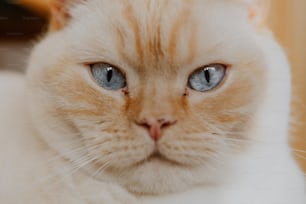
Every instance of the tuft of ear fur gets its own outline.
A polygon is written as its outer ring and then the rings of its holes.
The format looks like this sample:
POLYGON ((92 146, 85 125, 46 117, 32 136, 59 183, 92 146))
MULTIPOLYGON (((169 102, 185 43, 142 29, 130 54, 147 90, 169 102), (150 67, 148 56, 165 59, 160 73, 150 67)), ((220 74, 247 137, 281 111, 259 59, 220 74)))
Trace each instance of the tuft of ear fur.
POLYGON ((70 18, 69 10, 74 6, 77 4, 82 2, 84 0, 50 0, 51 19, 50 22, 50 30, 53 31, 59 30, 63 28, 66 25, 70 18))
POLYGON ((269 10, 271 1, 269 0, 238 0, 241 2, 245 4, 248 10, 248 16, 251 21, 255 23, 256 26, 260 26, 261 27, 265 25, 269 10))

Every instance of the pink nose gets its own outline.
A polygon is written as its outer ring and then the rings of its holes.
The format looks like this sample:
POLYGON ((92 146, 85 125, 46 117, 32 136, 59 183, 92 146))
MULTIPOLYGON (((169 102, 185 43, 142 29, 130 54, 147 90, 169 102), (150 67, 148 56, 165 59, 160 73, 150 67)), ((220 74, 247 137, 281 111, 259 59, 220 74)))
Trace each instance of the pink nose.
POLYGON ((148 130, 150 136, 153 140, 157 142, 161 137, 162 135, 162 129, 169 126, 173 125, 176 121, 169 117, 162 117, 157 119, 153 118, 144 118, 136 122, 136 124, 137 124, 144 127, 148 130))

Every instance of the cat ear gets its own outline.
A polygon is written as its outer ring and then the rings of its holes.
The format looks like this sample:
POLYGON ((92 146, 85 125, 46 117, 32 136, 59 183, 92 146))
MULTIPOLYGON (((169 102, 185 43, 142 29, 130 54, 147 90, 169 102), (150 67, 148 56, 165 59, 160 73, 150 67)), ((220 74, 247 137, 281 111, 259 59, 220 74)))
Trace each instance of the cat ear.
POLYGON ((80 3, 85 0, 50 0, 50 9, 51 13, 50 28, 52 30, 59 30, 65 26, 69 20, 70 19, 70 15, 69 10, 74 6, 79 3, 80 3))
POLYGON ((267 18, 270 6, 271 1, 269 0, 239 0, 242 2, 247 6, 248 11, 248 15, 249 19, 253 22, 258 26, 261 26, 265 25, 267 18))

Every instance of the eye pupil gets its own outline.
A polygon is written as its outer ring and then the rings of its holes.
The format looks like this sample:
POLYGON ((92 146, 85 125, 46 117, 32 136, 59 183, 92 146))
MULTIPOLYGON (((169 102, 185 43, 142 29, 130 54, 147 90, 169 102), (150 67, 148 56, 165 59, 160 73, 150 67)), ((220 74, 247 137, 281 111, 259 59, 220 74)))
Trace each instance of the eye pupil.
POLYGON ((108 90, 119 90, 127 86, 126 81, 126 79, 123 73, 117 68, 116 67, 106 63, 96 63, 91 65, 91 71, 95 81, 99 84, 98 85, 108 90))
POLYGON ((225 75, 226 65, 220 64, 210 64, 194 71, 189 77, 188 81, 188 85, 191 89, 202 92, 208 91, 218 86, 223 79, 225 75))
POLYGON ((113 76, 113 68, 109 67, 108 69, 107 67, 107 81, 110 82, 113 76))
POLYGON ((204 70, 204 75, 207 82, 210 83, 211 80, 210 71, 207 69, 204 70))

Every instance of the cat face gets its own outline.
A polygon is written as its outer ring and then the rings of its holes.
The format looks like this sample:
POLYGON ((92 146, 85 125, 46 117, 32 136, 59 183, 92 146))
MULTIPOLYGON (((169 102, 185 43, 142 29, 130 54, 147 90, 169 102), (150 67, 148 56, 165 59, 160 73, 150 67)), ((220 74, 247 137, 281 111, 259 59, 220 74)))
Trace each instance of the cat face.
POLYGON ((229 159, 244 151, 246 147, 241 141, 248 140, 254 124, 253 118, 261 105, 266 81, 265 71, 267 67, 261 44, 262 33, 256 23, 252 22, 244 5, 235 1, 217 1, 199 0, 189 1, 165 0, 155 1, 144 0, 105 1, 91 0, 76 4, 65 14, 69 19, 62 28, 58 21, 56 28, 38 45, 33 53, 28 74, 31 87, 32 114, 44 139, 49 145, 81 168, 86 170, 89 175, 103 180, 108 179, 117 182, 133 192, 148 194, 172 192, 188 188, 192 185, 218 181, 215 175, 224 170, 229 159))

